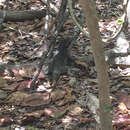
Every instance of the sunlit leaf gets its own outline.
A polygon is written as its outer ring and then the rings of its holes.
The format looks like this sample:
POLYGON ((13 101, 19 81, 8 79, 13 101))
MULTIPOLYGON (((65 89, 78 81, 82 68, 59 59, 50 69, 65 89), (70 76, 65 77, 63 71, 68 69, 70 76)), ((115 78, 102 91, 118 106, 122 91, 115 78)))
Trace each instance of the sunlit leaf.
POLYGON ((120 17, 118 20, 118 24, 121 24, 119 25, 123 24, 123 21, 120 17))

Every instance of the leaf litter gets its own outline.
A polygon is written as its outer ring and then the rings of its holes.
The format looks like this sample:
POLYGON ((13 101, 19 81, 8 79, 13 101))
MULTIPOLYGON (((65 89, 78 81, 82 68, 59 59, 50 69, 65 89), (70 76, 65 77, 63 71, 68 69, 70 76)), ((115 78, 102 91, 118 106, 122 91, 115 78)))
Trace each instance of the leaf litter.
MULTIPOLYGON (((40 34, 40 28, 45 22, 43 18, 40 22, 40 20, 12 23, 5 23, 6 28, 5 31, 0 34, 0 38, 1 42, 0 47, 0 61, 8 62, 17 64, 25 62, 31 58, 31 65, 11 69, 14 75, 12 77, 9 73, 5 72, 0 73, 2 77, 2 83, 0 86, 0 107, 1 111, 0 116, 0 125, 6 129, 9 125, 13 129, 15 128, 24 129, 24 127, 28 129, 60 129, 64 128, 75 129, 73 128, 81 129, 92 128, 95 123, 99 122, 98 107, 98 87, 97 83, 95 67, 90 67, 88 63, 79 61, 76 62, 78 67, 74 67, 73 70, 77 71, 78 77, 65 76, 61 77, 59 82, 55 90, 51 88, 49 83, 46 81, 44 72, 41 72, 36 85, 37 89, 36 93, 28 93, 25 88, 29 88, 31 79, 35 73, 36 69, 35 63, 32 62, 40 57, 42 53, 43 49, 38 50, 41 45, 42 34, 40 34)), ((115 72, 111 71, 111 75, 110 80, 113 112, 113 127, 118 130, 125 129, 129 129, 130 121, 130 96, 129 98, 130 90, 129 75, 130 73, 128 68, 126 69, 122 68, 115 72)), ((103 5, 99 2, 98 9, 98 16, 102 12, 100 16, 100 31, 103 36, 108 37, 118 28, 117 21, 117 16, 122 13, 122 8, 116 7, 115 9, 116 4, 113 3, 108 11, 108 6, 103 5)), ((86 55, 86 50, 91 52, 90 44, 86 38, 81 35, 77 42, 73 47, 72 52, 74 56, 82 58, 86 55)), ((22 2, 10 1, 9 4, 9 8, 18 9, 23 9, 30 8, 36 9, 41 8, 40 1, 31 0, 29 1, 20 1, 22 2)), ((65 29, 71 29, 71 22, 66 25, 65 29)), ((110 48, 112 43, 106 46, 110 48)), ((120 1, 118 4, 120 5, 120 1)), ((128 38, 128 34, 126 37, 128 38)))

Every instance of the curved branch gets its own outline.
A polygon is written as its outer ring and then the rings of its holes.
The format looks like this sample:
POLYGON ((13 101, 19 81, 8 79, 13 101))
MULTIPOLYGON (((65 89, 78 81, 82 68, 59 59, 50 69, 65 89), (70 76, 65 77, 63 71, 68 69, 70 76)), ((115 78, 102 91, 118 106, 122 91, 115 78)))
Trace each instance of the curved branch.
POLYGON ((88 37, 89 37, 89 33, 84 30, 83 29, 79 23, 77 21, 74 15, 72 7, 72 0, 68 0, 68 5, 72 19, 73 21, 80 30, 82 32, 88 37))
MULTIPOLYGON (((125 1, 123 5, 124 9, 124 15, 123 13, 122 18, 123 24, 121 24, 118 30, 115 34, 111 35, 113 36, 108 39, 102 39, 104 43, 105 42, 109 42, 113 40, 118 37, 119 34, 123 31, 125 24, 127 20, 127 13, 126 9, 128 2, 128 0, 127 1, 126 3, 125 1)), ((89 33, 84 30, 83 29, 79 23, 77 21, 73 13, 72 4, 72 0, 68 0, 68 5, 72 19, 73 21, 80 30, 82 32, 86 35, 85 36, 89 37, 89 33)))
POLYGON ((104 43, 105 42, 110 42, 118 37, 118 36, 123 30, 125 26, 127 20, 127 16, 126 18, 127 14, 125 12, 122 17, 122 19, 123 23, 119 26, 118 31, 109 38, 107 39, 102 39, 104 43))

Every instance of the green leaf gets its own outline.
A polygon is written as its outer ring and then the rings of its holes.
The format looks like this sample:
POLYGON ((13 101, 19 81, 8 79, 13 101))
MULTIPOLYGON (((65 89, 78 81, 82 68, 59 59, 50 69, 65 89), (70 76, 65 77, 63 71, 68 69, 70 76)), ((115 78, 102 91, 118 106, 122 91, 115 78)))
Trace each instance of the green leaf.
POLYGON ((118 20, 118 24, 123 24, 123 21, 120 17, 118 20))
POLYGON ((112 110, 112 106, 107 106, 105 107, 104 108, 105 113, 106 112, 110 112, 112 110))
POLYGON ((55 118, 62 118, 60 117, 64 116, 67 111, 68 110, 64 110, 64 111, 58 113, 52 116, 55 118))

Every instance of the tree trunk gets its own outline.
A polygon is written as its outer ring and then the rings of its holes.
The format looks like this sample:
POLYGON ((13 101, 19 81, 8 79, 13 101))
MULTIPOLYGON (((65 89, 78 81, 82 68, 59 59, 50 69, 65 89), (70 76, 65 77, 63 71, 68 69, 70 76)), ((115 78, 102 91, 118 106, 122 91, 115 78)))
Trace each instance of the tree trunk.
POLYGON ((103 42, 102 42, 99 30, 98 21, 96 14, 96 7, 93 0, 80 0, 80 3, 84 10, 86 15, 86 21, 90 37, 91 44, 93 51, 94 58, 96 66, 97 74, 99 85, 99 95, 100 109, 100 113, 101 129, 104 130, 112 130, 112 121, 110 111, 106 111, 106 109, 110 107, 111 103, 110 104, 109 91, 109 81, 105 59, 103 46, 103 42))

